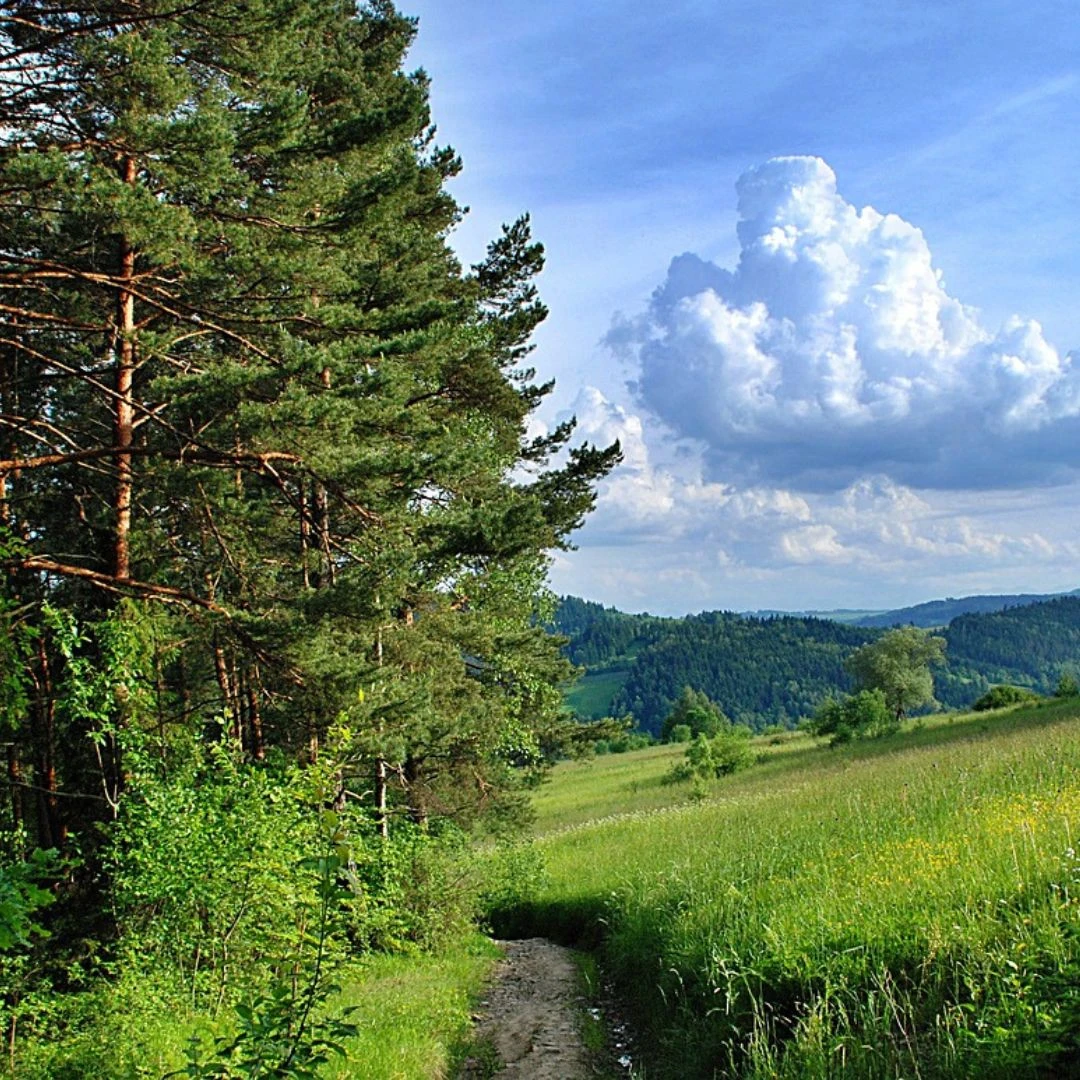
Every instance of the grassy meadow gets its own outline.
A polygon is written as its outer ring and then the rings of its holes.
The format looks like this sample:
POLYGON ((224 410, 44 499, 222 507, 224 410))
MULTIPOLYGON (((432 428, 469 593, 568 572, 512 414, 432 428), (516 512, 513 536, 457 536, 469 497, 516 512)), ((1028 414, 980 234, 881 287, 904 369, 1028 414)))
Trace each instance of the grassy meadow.
POLYGON ((612 699, 625 682, 629 673, 628 669, 609 669, 585 674, 565 692, 564 697, 567 706, 580 716, 588 718, 599 718, 610 715, 612 699))
POLYGON ((662 781, 683 748, 665 747, 562 765, 536 799, 538 841, 547 869, 546 882, 529 903, 503 913, 502 930, 547 934, 596 946, 633 1019, 649 1077, 1006 1077, 1080 1077, 1080 703, 1064 699, 1008 712, 932 717, 891 738, 834 749, 803 736, 760 743, 759 764, 702 790, 662 781))
MULTIPOLYGON (((434 953, 401 954, 370 953, 341 967, 334 975, 340 990, 327 1004, 333 1014, 351 1008, 349 1019, 357 1024, 357 1035, 342 1040, 348 1058, 333 1057, 318 1070, 323 1080, 432 1080, 454 1076, 458 1063, 471 1049, 471 1016, 500 952, 489 939, 477 933, 457 939, 434 953)), ((225 1074, 186 1070, 184 1049, 193 1037, 206 1045, 215 1037, 236 1034, 231 1010, 223 1010, 214 1022, 194 1010, 177 1009, 175 995, 159 996, 146 984, 112 987, 86 1003, 88 1017, 67 1019, 67 1026, 52 1039, 30 1042, 0 1067, 4 1075, 26 1080, 87 1080, 101 1076, 129 1080, 158 1080, 167 1075, 221 1076, 225 1074)), ((271 1075, 265 1072, 250 1073, 239 1069, 228 1076, 271 1075)))

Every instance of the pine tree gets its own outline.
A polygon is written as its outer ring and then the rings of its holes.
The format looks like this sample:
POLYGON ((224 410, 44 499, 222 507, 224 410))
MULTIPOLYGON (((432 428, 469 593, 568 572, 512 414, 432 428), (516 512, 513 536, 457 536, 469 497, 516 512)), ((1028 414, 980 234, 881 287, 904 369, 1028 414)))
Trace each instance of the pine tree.
MULTIPOLYGON (((7 323, 0 342, 0 514, 12 601, 20 611, 48 599, 92 623, 127 596, 140 603, 156 639, 141 677, 156 688, 154 718, 123 708, 121 722, 235 738, 254 759, 274 744, 292 755, 315 759, 336 724, 345 766, 374 776, 377 808, 394 776, 414 818, 496 803, 507 766, 532 760, 539 734, 559 710, 553 684, 567 669, 537 624, 548 550, 564 544, 592 505, 594 482, 616 462, 619 448, 572 447, 561 467, 549 463, 570 442, 572 425, 526 443, 526 419, 548 391, 525 365, 529 335, 545 314, 532 282, 543 261, 525 218, 506 228, 481 264, 464 273, 446 242, 461 213, 444 188, 460 162, 434 141, 424 76, 401 71, 415 26, 382 0, 361 7, 321 0, 198 0, 181 8, 156 2, 15 3, 0 21, 0 280, 7 323)), ((83 754, 57 762, 55 731, 29 755, 38 786, 98 784, 83 754)), ((46 719, 64 661, 46 626, 28 663, 37 708, 46 719)), ((125 771, 117 746, 98 762, 109 799, 119 798, 125 771)), ((17 749, 8 777, 25 768, 17 749)))

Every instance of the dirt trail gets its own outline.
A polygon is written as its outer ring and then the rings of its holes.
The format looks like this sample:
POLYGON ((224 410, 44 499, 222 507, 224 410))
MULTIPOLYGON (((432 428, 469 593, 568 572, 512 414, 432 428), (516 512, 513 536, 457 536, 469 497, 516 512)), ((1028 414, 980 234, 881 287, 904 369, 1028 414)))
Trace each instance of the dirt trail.
MULTIPOLYGON (((582 999, 578 972, 569 951, 543 938, 501 942, 506 957, 497 965, 495 980, 483 1004, 476 1030, 477 1039, 490 1042, 503 1066, 493 1075, 508 1080, 587 1080, 596 1076, 593 1058, 584 1045, 581 1032, 582 999)), ((491 1075, 480 1071, 476 1062, 471 1070, 467 1064, 464 1076, 491 1075)))

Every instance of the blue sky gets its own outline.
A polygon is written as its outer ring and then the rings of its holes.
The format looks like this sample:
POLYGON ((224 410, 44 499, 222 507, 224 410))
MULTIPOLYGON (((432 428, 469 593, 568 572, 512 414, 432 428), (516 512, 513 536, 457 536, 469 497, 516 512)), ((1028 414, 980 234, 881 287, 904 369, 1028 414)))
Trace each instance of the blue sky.
POLYGON ((466 168, 452 190, 472 210, 454 240, 465 260, 476 259, 501 224, 528 210, 549 257, 541 288, 553 314, 537 338, 536 365, 559 384, 542 422, 574 410, 586 437, 623 439, 628 462, 602 489, 598 511, 551 573, 554 587, 633 610, 677 613, 704 609, 881 607, 979 591, 1048 591, 1079 586, 1080 414, 1080 307, 1075 300, 1080 276, 1080 12, 1065 2, 800 2, 675 0, 667 5, 418 0, 403 7, 421 21, 410 63, 428 70, 438 134, 461 153, 466 168))

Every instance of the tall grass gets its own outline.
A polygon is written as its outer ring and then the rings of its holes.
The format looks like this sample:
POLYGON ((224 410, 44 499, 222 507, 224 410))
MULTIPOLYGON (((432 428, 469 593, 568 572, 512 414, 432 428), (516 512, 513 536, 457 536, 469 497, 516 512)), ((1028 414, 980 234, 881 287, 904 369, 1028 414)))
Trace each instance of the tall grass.
POLYGON ((340 1064, 333 1063, 323 1071, 328 1080, 441 1080, 454 1074, 456 1059, 469 1040, 474 1003, 500 953, 490 941, 479 936, 461 940, 437 954, 406 956, 372 954, 344 981, 341 997, 334 1005, 355 1007, 352 1018, 359 1021, 359 1034, 347 1043, 348 1060, 340 1064))
POLYGON ((653 807, 666 789, 669 802, 685 800, 687 792, 661 785, 658 752, 562 771, 540 806, 549 882, 530 906, 517 910, 518 929, 595 937, 651 1054, 650 1075, 687 1078, 726 1075, 753 1077, 1040 1077, 1080 1075, 1080 721, 1075 703, 1054 703, 989 719, 984 715, 946 720, 886 741, 837 751, 798 742, 772 749, 762 766, 717 785, 708 802, 625 813, 636 798, 653 807), (590 786, 599 794, 606 820, 573 824, 574 808, 587 806, 590 786), (628 771, 634 757, 640 762, 637 781, 628 771))

